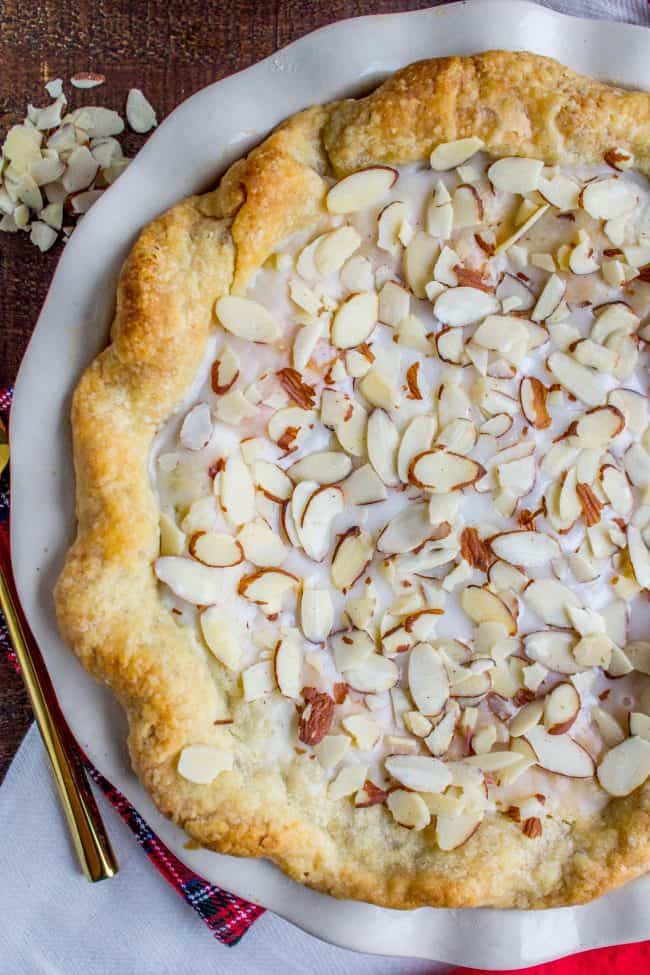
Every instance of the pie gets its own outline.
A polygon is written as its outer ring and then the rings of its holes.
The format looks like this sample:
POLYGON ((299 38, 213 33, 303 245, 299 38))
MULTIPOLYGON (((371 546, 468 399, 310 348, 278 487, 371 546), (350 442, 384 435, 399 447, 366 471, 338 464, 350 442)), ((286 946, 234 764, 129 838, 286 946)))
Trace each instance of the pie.
POLYGON ((110 344, 82 376, 72 410, 79 525, 55 594, 61 631, 85 667, 112 688, 128 713, 132 764, 161 811, 207 849, 274 860, 292 878, 336 896, 404 909, 423 905, 537 908, 584 902, 644 873, 650 864, 650 447, 647 399, 650 279, 650 95, 608 87, 536 54, 497 52, 410 64, 365 98, 312 107, 287 121, 225 174, 214 191, 181 202, 144 229, 122 269, 110 344))

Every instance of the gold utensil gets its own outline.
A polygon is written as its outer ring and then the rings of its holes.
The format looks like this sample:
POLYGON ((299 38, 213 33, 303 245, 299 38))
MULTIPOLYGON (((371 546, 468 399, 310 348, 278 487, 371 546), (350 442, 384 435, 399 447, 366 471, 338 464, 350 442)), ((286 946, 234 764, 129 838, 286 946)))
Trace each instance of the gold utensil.
MULTIPOLYGON (((72 737, 61 711, 50 679, 41 655, 19 607, 13 584, 8 553, 0 543, 0 606, 5 618, 10 638, 22 670, 22 674, 41 735, 52 766, 57 787, 77 855, 87 879, 94 882, 114 876, 119 869, 100 814, 83 769, 72 752, 72 737)), ((0 474, 6 463, 9 454, 8 445, 4 462, 2 433, 0 429, 0 474)))

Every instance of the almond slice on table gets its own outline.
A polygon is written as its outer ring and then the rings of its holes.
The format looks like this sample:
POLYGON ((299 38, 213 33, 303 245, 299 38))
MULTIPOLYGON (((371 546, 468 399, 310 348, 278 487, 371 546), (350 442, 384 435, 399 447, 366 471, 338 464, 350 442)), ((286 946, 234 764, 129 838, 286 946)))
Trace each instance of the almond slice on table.
POLYGON ((470 840, 481 824, 485 812, 477 810, 453 816, 439 814, 436 819, 436 841, 440 850, 445 851, 451 851, 460 847, 470 840))
POLYGON ((159 580, 167 585, 175 595, 184 600, 195 605, 209 605, 216 602, 218 596, 223 586, 223 577, 220 570, 205 566, 191 559, 178 556, 165 556, 157 559, 154 565, 155 574, 159 580))
POLYGON ((573 778, 588 778, 594 775, 595 769, 594 761, 587 751, 569 736, 565 734, 551 734, 540 725, 536 725, 525 734, 524 738, 531 746, 535 754, 539 766, 545 770, 573 778))
POLYGON ((237 540, 242 546, 246 559, 259 567, 269 568, 281 565, 287 557, 287 548, 279 535, 261 517, 243 525, 237 536, 237 540))
POLYGON ((611 795, 616 797, 627 796, 642 785, 650 775, 650 742, 639 736, 633 736, 610 750, 598 766, 597 774, 600 785, 611 795))
POLYGON ((430 158, 431 169, 438 171, 445 171, 453 169, 465 163, 474 155, 483 148, 484 144, 482 140, 475 136, 438 144, 432 152, 430 158))
POLYGON ((345 593, 354 586, 355 582, 360 578, 371 560, 374 553, 374 545, 372 536, 357 526, 349 529, 338 538, 332 559, 331 570, 331 579, 335 588, 345 593))
POLYGON ((375 653, 375 643, 366 631, 355 629, 338 631, 330 637, 330 642, 337 670, 343 673, 361 666, 369 656, 375 653))
POLYGON ((255 485, 269 500, 279 503, 289 500, 293 491, 293 483, 287 474, 277 465, 265 460, 256 460, 253 467, 253 474, 255 485))
POLYGON ((210 606, 200 615, 200 626, 203 637, 208 648, 216 659, 229 669, 234 670, 239 666, 242 656, 241 640, 230 616, 220 606, 210 606))
POLYGON ((496 622, 502 624, 510 635, 515 635, 517 631, 517 625, 516 618, 501 597, 494 593, 486 587, 470 585, 463 590, 460 601, 463 612, 475 623, 496 622))
POLYGON ((191 538, 188 545, 190 556, 206 566, 219 567, 233 567, 243 561, 244 555, 241 544, 233 537, 225 533, 210 531, 198 531, 191 538))
POLYGON ((308 480, 323 485, 333 484, 343 480, 350 474, 352 463, 348 455, 339 451, 329 451, 325 450, 309 454, 289 467, 286 473, 293 482, 308 480))
POLYGON ((528 658, 548 669, 556 673, 571 675, 579 673, 586 668, 578 664, 573 656, 572 650, 575 643, 575 638, 573 634, 566 631, 545 630, 527 634, 524 640, 525 653, 528 658))
POLYGON ((505 157, 495 161, 488 169, 487 175, 494 188, 503 192, 525 194, 537 189, 544 166, 543 161, 522 157, 505 157))
POLYGON ((399 670, 393 661, 381 655, 374 653, 367 657, 355 667, 345 671, 345 679, 351 688, 362 693, 374 694, 388 690, 396 684, 399 678, 399 670))
POLYGON ((386 804, 394 819, 398 824, 410 829, 421 830, 430 824, 431 815, 423 799, 418 793, 396 788, 387 795, 386 804))
POLYGON ((494 295, 472 287, 456 287, 448 289, 437 298, 434 304, 434 314, 442 324, 454 327, 477 323, 487 316, 496 313, 499 308, 499 302, 494 295))
POLYGON ((216 314, 220 322, 226 330, 239 337, 256 343, 271 343, 277 340, 281 333, 280 327, 269 311, 262 305, 252 299, 231 295, 227 295, 217 300, 215 307, 216 314))
POLYGON ((317 643, 324 641, 331 631, 334 621, 334 610, 332 600, 329 591, 309 588, 304 588, 302 595, 300 608, 301 614, 301 628, 306 639, 312 642, 317 643))
POLYGON ((188 781, 196 784, 205 785, 213 781, 216 777, 224 772, 231 771, 233 767, 234 757, 232 752, 206 745, 191 745, 183 748, 178 759, 177 768, 178 773, 188 781))
POLYGON ((350 226, 342 226, 333 231, 322 236, 314 250, 314 265, 319 275, 326 276, 341 269, 345 263, 359 247, 361 243, 361 237, 355 228, 350 226))
POLYGON ((374 166, 351 173, 332 186, 326 197, 326 206, 330 213, 345 214, 365 209, 381 201, 399 178, 397 170, 384 166, 374 166))
POLYGON ((429 519, 429 510, 427 501, 418 503, 411 503, 401 510, 385 527, 377 539, 377 550, 386 555, 404 554, 417 549, 434 536, 444 537, 450 533, 450 526, 445 522, 442 536, 438 529, 442 526, 432 526, 429 519))
POLYGON ((521 406, 525 419, 537 429, 546 429, 553 423, 547 409, 546 403, 548 392, 547 387, 538 379, 528 375, 521 380, 519 391, 519 397, 521 406))
POLYGON ((581 193, 581 205, 595 219, 609 220, 624 216, 632 212, 638 204, 638 197, 632 185, 628 182, 615 177, 611 177, 592 181, 585 186, 581 193))
POLYGON ((416 706, 423 715, 435 715, 441 712, 449 697, 449 679, 441 655, 430 643, 420 643, 410 651, 408 666, 408 684, 411 695, 416 706))
POLYGON ((220 503, 228 521, 236 527, 241 526, 255 517, 255 489, 249 469, 240 456, 232 455, 226 460, 225 466, 221 474, 220 487, 220 503))
POLYGON ((580 698, 576 689, 572 683, 564 682, 556 685, 550 693, 546 696, 544 704, 544 726, 550 735, 565 734, 574 723, 580 711, 580 698))
POLYGON ((296 632, 283 636, 276 646, 273 658, 274 673, 278 688, 283 696, 296 700, 300 696, 302 685, 302 648, 296 632))
POLYGON ((438 448, 418 454, 410 463, 408 473, 411 482, 436 494, 447 494, 451 492, 474 484, 485 475, 486 471, 479 463, 471 458, 438 448))
MULTIPOLYGON (((299 535, 306 554, 315 561, 322 561, 329 549, 332 521, 343 511, 344 503, 342 490, 335 486, 326 485, 317 487, 307 500, 303 509, 299 529, 299 535)), ((301 482, 301 484, 310 484, 313 482, 301 482)))
POLYGON ((332 321, 331 334, 332 342, 335 347, 342 349, 348 349, 356 347, 366 341, 376 326, 378 315, 378 298, 376 292, 363 292, 350 295, 341 303, 332 321))
POLYGON ((497 558, 514 565, 526 568, 541 566, 560 556, 560 550, 557 542, 549 536, 536 531, 515 530, 498 534, 490 539, 490 545, 497 558))
POLYGON ((199 403, 186 414, 181 427, 179 435, 180 444, 187 449, 195 451, 203 449, 207 445, 211 438, 213 430, 213 425, 209 406, 205 403, 199 403))
POLYGON ((347 505, 362 505, 375 503, 385 500, 387 496, 386 486, 370 464, 366 464, 353 471, 341 485, 347 505))
POLYGON ((570 356, 562 352, 552 352, 547 361, 548 368, 562 386, 587 405, 595 407, 601 405, 605 398, 605 392, 599 377, 586 367, 582 365, 570 356))
POLYGON ((426 284, 432 280, 434 267, 439 251, 439 243, 432 237, 423 231, 417 231, 405 250, 403 262, 404 275, 407 285, 417 298, 426 298, 426 284))
POLYGON ((280 611, 285 593, 298 590, 300 583, 298 578, 285 570, 277 568, 266 568, 242 577, 238 582, 238 594, 249 601, 261 606, 266 615, 271 615, 280 611))
POLYGON ((385 410, 377 408, 370 415, 367 425, 367 447, 369 460, 376 473, 387 486, 396 486, 400 483, 397 471, 397 452, 400 438, 397 428, 385 410))

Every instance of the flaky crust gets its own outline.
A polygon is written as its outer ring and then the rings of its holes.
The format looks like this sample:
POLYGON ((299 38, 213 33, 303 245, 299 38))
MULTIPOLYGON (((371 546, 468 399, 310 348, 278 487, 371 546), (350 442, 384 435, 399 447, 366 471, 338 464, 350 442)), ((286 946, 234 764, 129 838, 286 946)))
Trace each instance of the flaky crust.
POLYGON ((328 178, 376 163, 405 163, 425 159, 437 143, 471 135, 481 136, 491 154, 533 155, 550 163, 596 162, 614 145, 630 149, 641 172, 650 173, 650 95, 610 87, 576 74, 552 60, 530 54, 495 51, 472 57, 432 60, 407 66, 366 98, 312 108, 287 121, 246 158, 232 165, 213 192, 184 201, 146 227, 122 268, 110 345, 89 367, 76 389, 72 414, 77 492, 78 533, 55 591, 60 630, 87 670, 111 687, 127 711, 132 764, 160 809, 203 845, 230 854, 268 857, 295 879, 336 896, 356 898, 391 907, 448 906, 548 907, 587 901, 645 872, 650 865, 650 783, 626 799, 613 801, 596 817, 573 823, 549 820, 542 837, 531 842, 506 816, 488 817, 479 831, 459 850, 442 854, 427 831, 411 833, 396 825, 380 806, 356 811, 349 802, 328 802, 315 784, 314 763, 298 759, 290 776, 275 767, 259 744, 270 719, 261 705, 234 705, 237 752, 236 768, 206 786, 192 785, 175 771, 179 751, 189 743, 218 743, 223 732, 212 723, 220 695, 232 689, 227 675, 209 662, 191 633, 178 627, 160 600, 152 566, 159 547, 157 506, 147 471, 152 438, 181 401, 199 366, 210 330, 215 299, 228 292, 242 292, 256 269, 288 234, 317 222, 328 178))

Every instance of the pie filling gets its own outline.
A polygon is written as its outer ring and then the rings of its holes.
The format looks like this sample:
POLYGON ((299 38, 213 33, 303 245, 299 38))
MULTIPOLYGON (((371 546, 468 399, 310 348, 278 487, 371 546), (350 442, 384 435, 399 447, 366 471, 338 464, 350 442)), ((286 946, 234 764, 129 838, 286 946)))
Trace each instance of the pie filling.
POLYGON ((386 806, 386 815, 408 828, 434 827, 440 849, 460 847, 486 816, 509 816, 532 840, 543 835, 548 816, 572 822, 595 814, 614 796, 628 795, 650 776, 650 536, 650 433, 647 403, 650 193, 628 153, 614 148, 600 166, 562 169, 528 158, 487 159, 477 138, 437 146, 429 166, 365 169, 330 186, 319 224, 285 242, 256 275, 245 296, 225 296, 215 303, 216 328, 195 388, 156 441, 150 469, 161 509, 161 554, 155 565, 164 602, 207 657, 222 694, 223 749, 196 741, 179 755, 178 772, 194 783, 208 783, 238 763, 228 740, 243 739, 242 722, 266 730, 260 753, 287 773, 309 761, 313 782, 333 801, 386 806))

